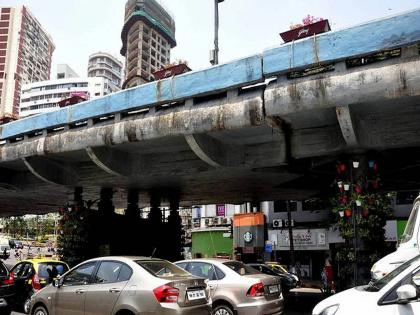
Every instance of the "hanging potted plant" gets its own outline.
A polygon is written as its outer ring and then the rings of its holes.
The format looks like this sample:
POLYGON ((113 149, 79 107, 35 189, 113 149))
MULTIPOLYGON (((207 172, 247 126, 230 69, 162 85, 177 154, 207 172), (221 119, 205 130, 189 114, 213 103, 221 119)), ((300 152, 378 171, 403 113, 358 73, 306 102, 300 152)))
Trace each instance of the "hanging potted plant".
POLYGON ((346 208, 344 212, 345 212, 345 216, 347 217, 351 217, 352 215, 352 209, 350 208, 346 208))
POLYGON ((379 185, 380 179, 378 178, 374 179, 371 181, 372 186, 374 189, 378 189, 379 187, 379 185))
POLYGON ((363 208, 361 213, 364 218, 365 216, 365 218, 369 216, 369 208, 365 207, 363 208))
POLYGON ((328 19, 318 18, 308 15, 303 19, 301 24, 292 24, 289 31, 284 32, 280 33, 280 35, 285 43, 300 39, 305 38, 317 34, 319 34, 330 31, 331 29, 328 19))

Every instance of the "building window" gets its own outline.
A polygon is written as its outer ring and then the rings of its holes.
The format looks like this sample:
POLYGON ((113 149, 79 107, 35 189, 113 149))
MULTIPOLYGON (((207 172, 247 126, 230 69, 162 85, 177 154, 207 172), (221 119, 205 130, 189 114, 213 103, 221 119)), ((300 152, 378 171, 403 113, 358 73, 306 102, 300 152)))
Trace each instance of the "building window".
MULTIPOLYGON (((281 200, 276 200, 278 201, 274 201, 274 213, 288 212, 287 211, 287 201, 281 200)), ((297 211, 297 202, 293 201, 290 201, 289 203, 291 212, 292 211, 297 211)))

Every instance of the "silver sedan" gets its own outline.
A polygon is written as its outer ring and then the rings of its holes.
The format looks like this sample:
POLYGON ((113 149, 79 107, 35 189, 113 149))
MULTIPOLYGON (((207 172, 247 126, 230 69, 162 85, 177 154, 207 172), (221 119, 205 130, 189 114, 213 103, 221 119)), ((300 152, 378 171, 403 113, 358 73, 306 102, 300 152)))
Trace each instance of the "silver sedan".
POLYGON ((174 263, 197 277, 204 277, 209 280, 210 294, 213 304, 213 315, 247 315, 266 314, 275 315, 282 314, 284 301, 281 291, 280 278, 262 274, 256 270, 238 261, 234 261, 217 259, 194 259, 174 263))
POLYGON ((129 315, 150 314, 207 315, 211 313, 211 306, 209 302, 209 293, 204 279, 195 277, 169 262, 164 260, 142 257, 102 257, 84 262, 69 271, 51 285, 41 290, 32 297, 30 315, 104 315, 125 314, 129 315))

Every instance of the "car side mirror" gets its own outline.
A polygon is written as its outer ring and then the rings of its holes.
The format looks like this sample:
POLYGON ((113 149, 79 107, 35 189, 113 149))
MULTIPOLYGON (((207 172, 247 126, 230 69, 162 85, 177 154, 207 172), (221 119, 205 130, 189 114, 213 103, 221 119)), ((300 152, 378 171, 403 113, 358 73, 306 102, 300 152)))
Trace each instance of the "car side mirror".
POLYGON ((413 282, 415 286, 420 287, 420 275, 416 275, 412 278, 412 282, 413 282))
POLYGON ((57 279, 56 277, 53 281, 53 286, 59 288, 63 285, 63 281, 64 279, 59 277, 57 279))
POLYGON ((407 284, 398 288, 396 292, 397 294, 397 303, 400 304, 406 304, 413 300, 417 298, 417 292, 416 288, 412 285, 411 284, 407 284))

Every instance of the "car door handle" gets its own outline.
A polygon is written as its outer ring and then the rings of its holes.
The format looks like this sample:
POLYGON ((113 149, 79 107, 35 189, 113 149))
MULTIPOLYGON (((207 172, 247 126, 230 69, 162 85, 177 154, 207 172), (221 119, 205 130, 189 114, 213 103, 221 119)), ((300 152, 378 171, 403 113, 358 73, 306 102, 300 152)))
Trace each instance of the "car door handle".
POLYGON ((74 292, 77 294, 84 294, 86 291, 87 290, 79 289, 74 292))
POLYGON ((109 289, 109 292, 112 293, 117 293, 121 292, 121 289, 117 288, 113 288, 109 289))

